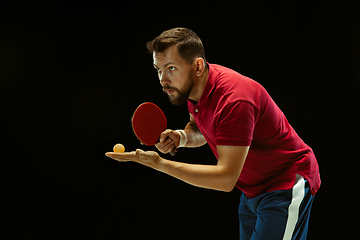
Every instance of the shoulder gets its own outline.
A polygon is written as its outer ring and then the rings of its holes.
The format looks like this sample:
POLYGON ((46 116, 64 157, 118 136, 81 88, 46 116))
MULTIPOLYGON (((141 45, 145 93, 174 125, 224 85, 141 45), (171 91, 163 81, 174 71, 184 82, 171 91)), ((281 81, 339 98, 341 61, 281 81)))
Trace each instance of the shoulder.
POLYGON ((258 108, 259 106, 260 96, 265 89, 257 82, 252 79, 241 74, 232 69, 228 68, 215 64, 211 64, 212 69, 216 72, 215 89, 214 95, 218 95, 219 99, 225 100, 229 104, 233 104, 240 101, 249 103, 253 105, 258 108))

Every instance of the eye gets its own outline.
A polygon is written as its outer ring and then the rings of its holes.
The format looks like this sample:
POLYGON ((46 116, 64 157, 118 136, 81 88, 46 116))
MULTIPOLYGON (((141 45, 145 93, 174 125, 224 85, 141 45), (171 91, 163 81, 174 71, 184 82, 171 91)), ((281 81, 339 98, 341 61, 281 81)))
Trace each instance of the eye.
POLYGON ((168 70, 172 71, 176 69, 175 67, 172 66, 168 68, 170 69, 168 70))

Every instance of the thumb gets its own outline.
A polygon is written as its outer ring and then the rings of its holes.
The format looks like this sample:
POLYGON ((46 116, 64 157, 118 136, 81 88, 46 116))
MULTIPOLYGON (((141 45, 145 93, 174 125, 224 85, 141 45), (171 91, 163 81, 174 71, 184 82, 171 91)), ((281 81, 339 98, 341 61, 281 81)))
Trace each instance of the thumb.
POLYGON ((137 156, 141 156, 144 152, 144 151, 140 149, 136 149, 136 154, 137 156))
POLYGON ((161 133, 159 141, 162 143, 165 141, 169 134, 172 130, 169 129, 165 130, 165 131, 161 133))
POLYGON ((140 149, 136 149, 137 162, 138 161, 142 161, 145 156, 144 155, 145 152, 144 151, 140 149))

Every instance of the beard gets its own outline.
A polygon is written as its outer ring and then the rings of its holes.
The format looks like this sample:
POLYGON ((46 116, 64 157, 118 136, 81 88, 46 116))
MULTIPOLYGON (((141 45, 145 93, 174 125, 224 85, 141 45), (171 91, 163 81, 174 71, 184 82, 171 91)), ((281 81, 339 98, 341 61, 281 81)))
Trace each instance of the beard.
POLYGON ((167 85, 166 84, 163 88, 163 90, 167 95, 170 101, 173 105, 179 106, 185 103, 189 97, 193 87, 195 83, 194 80, 194 76, 193 78, 192 72, 190 72, 187 83, 186 84, 183 88, 180 89, 171 87, 167 85), (174 92, 170 95, 171 94, 167 94, 166 90, 171 90, 174 92))

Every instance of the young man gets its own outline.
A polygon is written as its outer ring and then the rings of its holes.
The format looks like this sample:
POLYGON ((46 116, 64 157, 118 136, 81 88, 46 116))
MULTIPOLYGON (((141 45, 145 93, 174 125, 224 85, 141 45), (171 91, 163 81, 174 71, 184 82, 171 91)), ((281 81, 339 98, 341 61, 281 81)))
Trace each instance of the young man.
POLYGON ((198 147, 208 143, 218 161, 217 165, 207 165, 189 164, 167 160, 152 151, 145 152, 139 149, 128 153, 105 153, 109 157, 121 162, 133 161, 163 172, 195 186, 229 192, 236 186, 243 192, 239 204, 240 239, 265 239, 269 240, 292 239, 306 239, 309 217, 314 196, 320 186, 320 178, 318 165, 312 149, 302 141, 291 126, 279 108, 260 84, 228 68, 206 62, 203 45, 199 37, 188 28, 175 28, 164 32, 153 40, 147 43, 147 48, 153 55, 153 63, 164 91, 174 105, 187 104, 191 119, 184 130, 165 130, 156 146, 161 153, 168 153, 176 147, 198 147))

